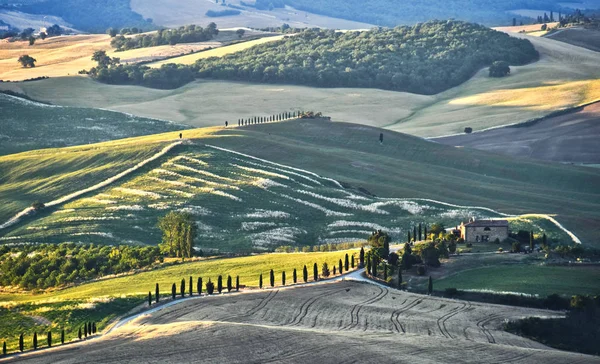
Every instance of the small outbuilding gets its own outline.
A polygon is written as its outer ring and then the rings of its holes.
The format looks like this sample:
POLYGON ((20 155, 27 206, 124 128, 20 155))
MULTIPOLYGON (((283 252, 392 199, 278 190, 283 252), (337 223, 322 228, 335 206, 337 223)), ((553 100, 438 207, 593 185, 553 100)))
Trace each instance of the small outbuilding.
POLYGON ((489 219, 479 220, 472 219, 467 223, 462 223, 460 226, 460 231, 461 237, 466 242, 476 243, 477 242, 486 242, 498 240, 503 241, 507 239, 509 235, 509 226, 507 220, 493 220, 489 219))

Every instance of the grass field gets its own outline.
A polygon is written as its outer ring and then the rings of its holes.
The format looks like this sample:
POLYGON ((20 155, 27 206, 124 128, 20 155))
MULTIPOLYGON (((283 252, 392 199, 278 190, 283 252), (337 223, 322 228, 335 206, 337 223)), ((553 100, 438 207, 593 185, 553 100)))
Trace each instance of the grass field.
POLYGON ((12 154, 30 150, 88 144, 134 136, 153 134, 162 132, 186 129, 186 126, 159 120, 155 120, 104 110, 47 105, 0 93, 0 107, 3 111, 2 128, 0 135, 0 155, 12 154))
POLYGON ((600 52, 600 31, 589 29, 573 27, 572 28, 562 29, 548 35, 547 37, 552 39, 585 48, 595 51, 600 52))
POLYGON ((196 293, 197 277, 202 277, 205 283, 210 278, 216 285, 219 274, 224 277, 224 287, 227 275, 240 276, 240 284, 249 287, 258 287, 259 275, 263 273, 263 281, 265 286, 269 285, 269 270, 274 269, 276 285, 281 285, 281 272, 286 271, 286 283, 291 285, 293 269, 297 269, 299 282, 302 282, 302 267, 307 264, 310 282, 313 276, 312 264, 317 263, 320 271, 322 263, 337 264, 339 259, 344 259, 346 254, 359 256, 357 250, 311 253, 270 254, 239 258, 217 259, 181 264, 146 272, 110 279, 101 280, 62 290, 40 294, 18 294, 0 293, 0 319, 4 323, 0 328, 0 341, 6 340, 10 349, 17 348, 19 332, 31 332, 35 329, 40 333, 51 329, 56 332, 63 328, 67 331, 68 340, 76 337, 78 328, 86 321, 97 321, 101 330, 114 318, 127 312, 144 301, 150 290, 154 296, 155 284, 159 283, 163 300, 171 296, 171 285, 176 282, 178 293, 181 279, 186 279, 186 291, 189 290, 189 277, 193 276, 193 288, 196 293))
POLYGON ((600 288, 597 284, 600 280, 600 271, 599 267, 573 266, 550 266, 527 264, 510 264, 476 268, 458 273, 452 276, 435 281, 435 290, 442 290, 453 287, 462 290, 467 290, 499 292, 514 292, 538 295, 542 297, 555 293, 565 295, 583 294, 594 295, 600 294, 600 288))
POLYGON ((464 84, 434 96, 427 96, 370 89, 325 89, 280 85, 267 85, 212 81, 199 81, 175 90, 166 91, 129 86, 113 86, 100 84, 84 78, 58 78, 22 84, 0 84, 0 88, 22 92, 35 99, 71 106, 99 107, 198 126, 222 125, 224 121, 255 115, 277 113, 283 110, 311 109, 321 111, 335 120, 377 126, 425 137, 431 137, 462 133, 465 127, 471 127, 476 131, 525 121, 545 115, 557 109, 569 107, 600 99, 600 54, 595 52, 551 39, 514 34, 529 39, 541 54, 541 60, 533 64, 512 68, 511 75, 501 79, 489 78, 486 70, 482 70, 464 84))

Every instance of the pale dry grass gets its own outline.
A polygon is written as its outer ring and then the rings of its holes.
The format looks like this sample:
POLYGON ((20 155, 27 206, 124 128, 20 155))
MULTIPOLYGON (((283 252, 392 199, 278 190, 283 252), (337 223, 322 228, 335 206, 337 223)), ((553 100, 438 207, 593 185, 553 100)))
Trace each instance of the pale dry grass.
MULTIPOLYGON (((542 24, 532 24, 528 25, 516 26, 496 27, 492 29, 504 32, 511 33, 519 33, 523 32, 528 33, 533 33, 541 31, 542 24)), ((546 23, 548 29, 556 28, 559 23, 557 22, 553 22, 549 23, 546 23)), ((531 35, 533 34, 528 34, 531 35)))

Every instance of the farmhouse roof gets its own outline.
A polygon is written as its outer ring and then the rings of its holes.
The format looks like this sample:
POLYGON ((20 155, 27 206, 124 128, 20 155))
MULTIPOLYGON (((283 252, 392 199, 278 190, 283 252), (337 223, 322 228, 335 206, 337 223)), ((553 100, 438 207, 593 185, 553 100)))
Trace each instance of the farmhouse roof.
POLYGON ((464 225, 468 227, 508 227, 508 221, 506 220, 476 220, 465 224, 464 225))

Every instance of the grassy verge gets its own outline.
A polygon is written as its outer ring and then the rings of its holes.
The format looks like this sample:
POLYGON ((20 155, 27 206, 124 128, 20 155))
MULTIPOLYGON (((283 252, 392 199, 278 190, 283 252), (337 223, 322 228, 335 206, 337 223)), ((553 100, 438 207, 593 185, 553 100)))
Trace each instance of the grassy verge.
POLYGON ((331 269, 340 259, 344 260, 346 254, 358 256, 358 249, 345 251, 310 253, 277 253, 237 258, 215 259, 177 265, 151 271, 110 279, 101 280, 58 291, 36 294, 12 294, 0 293, 0 341, 6 341, 9 352, 18 349, 18 336, 24 332, 27 338, 26 347, 30 347, 32 334, 37 331, 41 343, 45 343, 45 333, 49 330, 53 330, 55 342, 59 342, 60 330, 65 329, 67 341, 77 337, 77 330, 86 322, 97 322, 100 330, 106 327, 110 320, 126 313, 136 306, 145 302, 149 290, 154 295, 155 283, 159 284, 162 298, 171 296, 171 285, 176 282, 178 293, 181 280, 186 279, 186 291, 189 287, 189 276, 193 277, 195 292, 197 278, 202 277, 205 283, 210 278, 216 284, 218 276, 222 274, 225 287, 227 275, 240 276, 240 284, 252 288, 258 287, 259 275, 263 274, 263 286, 269 285, 269 271, 274 270, 276 287, 281 285, 282 272, 286 271, 286 285, 293 284, 293 268, 297 269, 298 281, 302 283, 302 268, 306 264, 311 282, 313 278, 313 264, 317 263, 320 272, 322 262, 327 262, 331 269))

